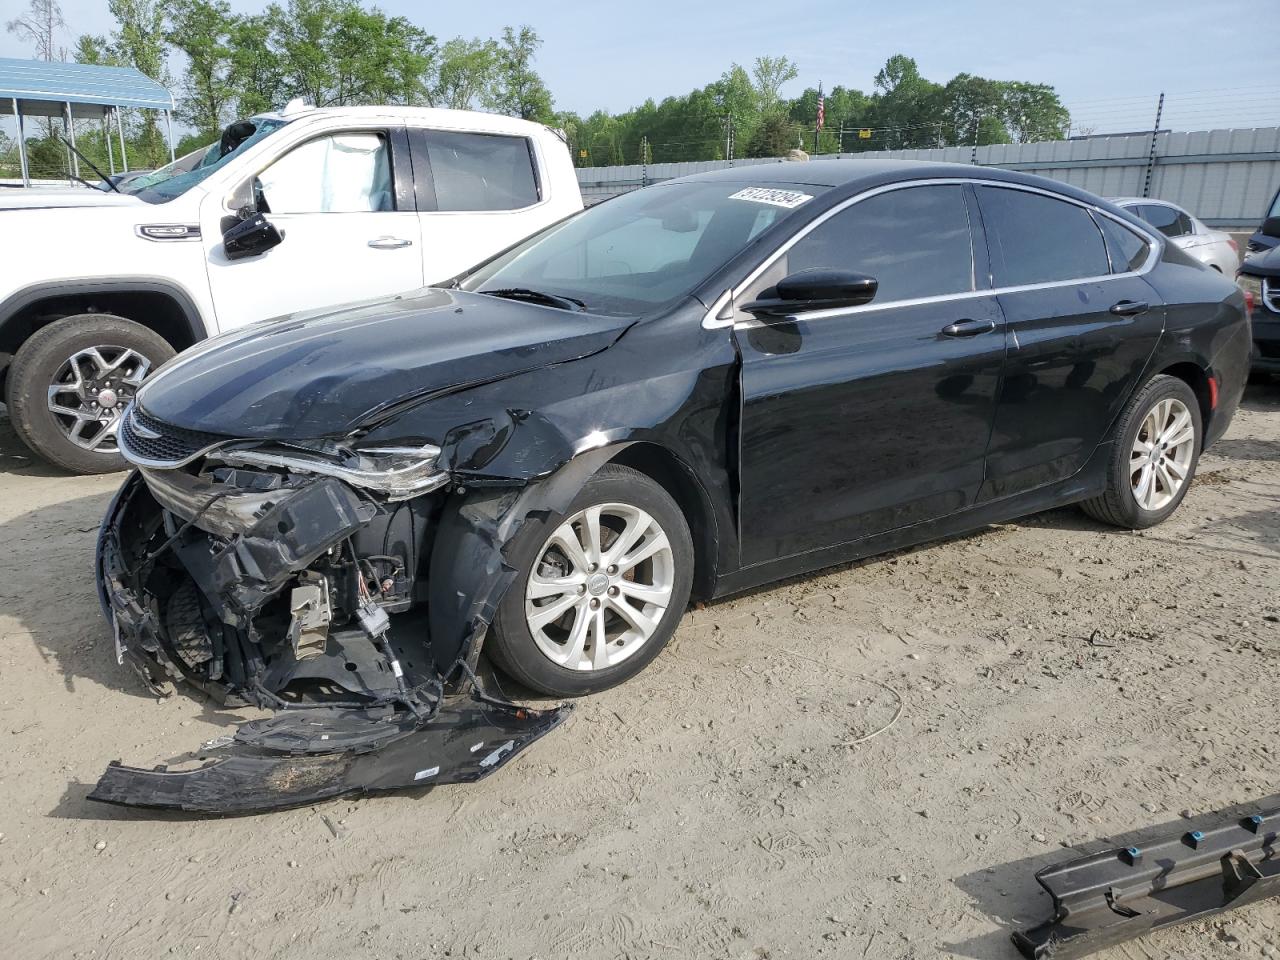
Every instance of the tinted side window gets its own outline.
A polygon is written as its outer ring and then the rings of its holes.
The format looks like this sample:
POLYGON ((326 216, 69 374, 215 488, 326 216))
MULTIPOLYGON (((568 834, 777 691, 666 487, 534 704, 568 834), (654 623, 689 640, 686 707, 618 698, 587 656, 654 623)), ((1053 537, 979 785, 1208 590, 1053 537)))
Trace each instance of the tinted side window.
POLYGON ((438 131, 425 131, 424 136, 436 194, 437 208, 442 211, 480 211, 521 209, 539 201, 539 193, 529 141, 522 137, 438 131))
POLYGON ((258 184, 269 211, 278 214, 333 213, 388 211, 395 209, 390 160, 385 137, 370 131, 323 136, 296 147, 259 174, 258 184))
POLYGON ((1111 260, 1112 273, 1119 273, 1137 270, 1145 261, 1149 252, 1149 242, 1130 229, 1105 216, 1096 216, 1105 237, 1111 260))
POLYGON ((1160 204, 1142 204, 1139 208, 1141 218, 1150 223, 1168 237, 1177 237, 1191 234, 1194 229, 1187 214, 1174 208, 1160 204))
POLYGON ((1101 233, 1087 210, 1074 204, 1026 191, 983 186, 977 187, 991 258, 994 283, 1000 287, 1070 280, 1107 275, 1110 267, 1101 233))
POLYGON ((959 186, 928 186, 893 190, 861 201, 824 222, 796 243, 786 254, 786 274, 817 268, 846 270, 874 276, 879 284, 875 304, 974 290, 973 249, 963 188, 959 186))

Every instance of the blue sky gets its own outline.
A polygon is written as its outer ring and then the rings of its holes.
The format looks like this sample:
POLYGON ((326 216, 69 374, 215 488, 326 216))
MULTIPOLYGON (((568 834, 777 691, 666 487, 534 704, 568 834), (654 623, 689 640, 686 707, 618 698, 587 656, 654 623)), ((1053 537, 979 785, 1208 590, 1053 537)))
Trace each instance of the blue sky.
MULTIPOLYGON (((785 55, 797 62, 801 72, 788 94, 821 82, 871 89, 875 73, 889 55, 900 51, 916 58, 925 77, 943 82, 961 70, 997 79, 1019 79, 1053 84, 1079 123, 1098 132, 1146 128, 1151 122, 1156 95, 1163 89, 1171 93, 1166 120, 1177 129, 1200 129, 1237 125, 1280 125, 1280 73, 1256 81, 1266 55, 1262 34, 1280 27, 1280 0, 1177 0, 1128 4, 1107 0, 997 2, 993 0, 917 0, 913 3, 848 0, 637 0, 629 3, 489 0, 483 3, 425 3, 408 0, 380 0, 382 10, 412 19, 439 37, 496 35, 504 24, 530 23, 545 40, 537 63, 559 106, 585 113, 599 107, 619 111, 650 97, 683 93, 711 81, 735 61, 746 64, 760 54, 785 55)), ((105 0, 61 0, 68 25, 67 46, 81 32, 105 32, 112 27, 105 0)), ((13 36, 0 32, 0 56, 24 56, 30 54, 13 36)), ((237 11, 262 9, 266 0, 231 0, 237 11)), ((27 0, 5 0, 3 21, 27 0)))

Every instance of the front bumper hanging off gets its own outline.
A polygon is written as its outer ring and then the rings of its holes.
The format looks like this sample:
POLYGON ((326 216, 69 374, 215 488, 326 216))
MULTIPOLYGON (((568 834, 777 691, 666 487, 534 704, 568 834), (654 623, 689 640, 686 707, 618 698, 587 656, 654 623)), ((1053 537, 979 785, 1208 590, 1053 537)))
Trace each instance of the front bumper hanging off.
POLYGON ((1076 958, 1159 929, 1191 921, 1280 895, 1280 853, 1277 849, 1280 808, 1244 817, 1227 819, 1211 827, 1160 838, 1147 844, 1116 849, 1046 868, 1035 877, 1053 899, 1054 916, 1040 926, 1013 934, 1014 945, 1030 960, 1076 958))
POLYGON ((445 700, 430 720, 421 724, 385 710, 382 716, 370 711, 298 710, 242 725, 233 736, 214 741, 193 759, 201 764, 191 769, 140 768, 111 763, 88 799, 116 804, 207 813, 241 813, 296 806, 345 795, 448 783, 475 782, 496 770, 524 748, 559 725, 568 714, 569 706, 537 712, 476 697, 445 700))
MULTIPOLYGON (((137 528, 141 513, 155 514, 146 487, 137 473, 126 482, 108 510, 99 539, 97 560, 100 600, 115 635, 117 660, 133 664, 154 689, 170 679, 184 679, 227 705, 251 704, 277 711, 168 764, 145 768, 112 762, 89 795, 90 800, 129 806, 229 814, 284 808, 352 794, 480 780, 563 722, 571 709, 568 705, 542 710, 523 708, 485 694, 472 671, 495 601, 514 574, 501 555, 506 539, 487 535, 494 557, 462 555, 483 589, 458 577, 457 604, 468 612, 448 622, 450 643, 434 643, 421 618, 404 620, 389 628, 387 650, 408 658, 399 694, 360 698, 348 692, 342 703, 288 702, 231 673, 220 683, 203 682, 185 665, 165 627, 163 614, 134 575, 141 562, 122 547, 122 531, 137 528)), ((250 603, 276 589, 320 551, 340 542, 369 519, 333 480, 274 497, 278 504, 243 535, 236 535, 205 578, 220 594, 250 603), (295 537, 255 538, 258 528, 275 525, 278 514, 295 537)), ((376 645, 364 640, 334 652, 335 631, 326 652, 293 667, 324 679, 326 658, 334 661, 346 682, 387 674, 376 645)), ((211 525, 235 523, 229 513, 201 520, 211 525)))

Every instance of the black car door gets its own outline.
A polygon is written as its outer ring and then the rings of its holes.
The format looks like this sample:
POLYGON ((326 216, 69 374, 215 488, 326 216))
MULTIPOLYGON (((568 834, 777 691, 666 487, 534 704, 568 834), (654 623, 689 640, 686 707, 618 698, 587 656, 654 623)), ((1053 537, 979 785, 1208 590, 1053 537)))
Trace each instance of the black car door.
POLYGON ((996 298, 983 290, 988 272, 983 244, 973 242, 976 211, 967 187, 960 184, 931 184, 893 189, 864 198, 815 226, 736 296, 735 333, 742 360, 742 417, 740 435, 740 531, 744 566, 819 549, 954 512, 971 502, 979 489, 1004 353, 1003 321, 996 298), (765 295, 784 277, 805 269, 849 270, 876 277, 880 289, 871 304, 805 313, 765 323, 741 311, 741 305, 765 295))
POLYGON ((1151 242, 1117 221, 1077 203, 1045 193, 1002 186, 980 186, 976 189, 990 254, 992 278, 1007 325, 1008 351, 987 461, 987 478, 978 500, 1000 499, 1070 477, 1084 466, 1127 400, 1152 354, 1164 327, 1164 309, 1156 290, 1140 276, 1153 252, 1151 242))

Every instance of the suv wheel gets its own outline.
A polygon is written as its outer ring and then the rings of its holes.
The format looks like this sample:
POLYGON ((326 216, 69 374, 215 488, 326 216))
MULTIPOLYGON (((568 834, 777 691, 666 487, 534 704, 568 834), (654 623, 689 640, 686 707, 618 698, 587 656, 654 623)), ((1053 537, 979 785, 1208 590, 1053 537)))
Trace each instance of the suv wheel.
POLYGON ((691 591, 694 556, 689 528, 677 504, 658 483, 631 468, 608 464, 588 481, 563 517, 527 523, 510 552, 521 572, 499 605, 486 646, 497 668, 530 688, 554 696, 578 696, 620 684, 641 671, 669 641, 685 611, 691 591))
POLYGON ((5 401, 16 433, 29 448, 51 463, 75 473, 101 473, 125 469, 127 465, 119 453, 116 435, 121 416, 147 374, 176 353, 170 344, 156 332, 121 317, 108 314, 84 314, 63 318, 36 331, 19 349, 8 372, 5 401))
POLYGON ((1202 444, 1202 420, 1197 396, 1185 382, 1175 377, 1160 374, 1139 391, 1122 414, 1115 430, 1112 456, 1108 469, 1108 487, 1105 494, 1080 504, 1087 514, 1102 522, 1129 529, 1142 529, 1161 522, 1174 512, 1187 492, 1195 473, 1202 444))

